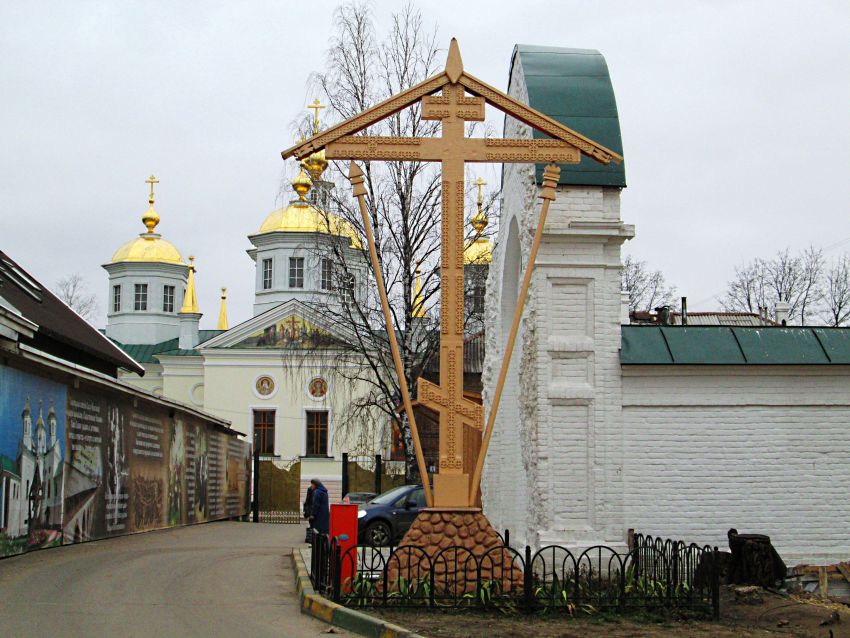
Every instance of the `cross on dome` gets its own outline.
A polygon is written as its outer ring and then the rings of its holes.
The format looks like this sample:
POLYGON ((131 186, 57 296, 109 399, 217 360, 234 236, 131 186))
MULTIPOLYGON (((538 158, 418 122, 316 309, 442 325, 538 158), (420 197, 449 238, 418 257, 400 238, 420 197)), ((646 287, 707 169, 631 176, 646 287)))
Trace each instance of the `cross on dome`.
POLYGON ((150 190, 149 203, 152 204, 154 203, 154 185, 160 183, 160 180, 156 179, 154 175, 152 175, 144 182, 150 184, 150 190))
POLYGON ((318 134, 319 130, 319 110, 327 107, 321 104, 317 97, 312 104, 306 107, 314 111, 313 131, 313 135, 318 134))
POLYGON ((160 182, 152 175, 144 182, 150 185, 149 208, 143 216, 142 220, 147 229, 147 233, 152 235, 156 226, 158 225, 160 218, 154 209, 154 185, 160 182))

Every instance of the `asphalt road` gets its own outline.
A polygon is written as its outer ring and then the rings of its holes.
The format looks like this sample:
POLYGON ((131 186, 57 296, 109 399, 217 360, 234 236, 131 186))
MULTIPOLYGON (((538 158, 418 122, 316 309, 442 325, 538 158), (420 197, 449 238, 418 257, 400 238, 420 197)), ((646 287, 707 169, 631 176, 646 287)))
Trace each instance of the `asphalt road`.
POLYGON ((318 636, 330 627, 299 612, 287 549, 303 540, 304 526, 217 522, 176 529, 152 532, 42 551, 0 560, 0 636, 92 636, 148 637, 193 636, 295 637, 318 636))

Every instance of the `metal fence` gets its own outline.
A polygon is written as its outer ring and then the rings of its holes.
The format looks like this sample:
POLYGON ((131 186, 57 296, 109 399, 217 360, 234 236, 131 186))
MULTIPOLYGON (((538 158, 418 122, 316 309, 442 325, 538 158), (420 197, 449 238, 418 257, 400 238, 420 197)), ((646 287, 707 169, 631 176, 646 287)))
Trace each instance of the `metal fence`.
POLYGON ((259 510, 259 522, 262 523, 287 524, 299 524, 303 522, 301 512, 285 510, 259 510))
POLYGON ((356 546, 342 552, 335 539, 316 534, 313 539, 311 562, 311 579, 317 591, 342 604, 353 607, 432 607, 498 609, 504 612, 582 613, 686 610, 717 619, 719 615, 719 570, 717 548, 635 534, 631 551, 620 553, 610 547, 598 545, 576 554, 563 546, 550 545, 533 552, 527 545, 522 552, 507 545, 479 553, 463 547, 449 547, 429 556, 422 548, 413 546, 386 547, 356 546))

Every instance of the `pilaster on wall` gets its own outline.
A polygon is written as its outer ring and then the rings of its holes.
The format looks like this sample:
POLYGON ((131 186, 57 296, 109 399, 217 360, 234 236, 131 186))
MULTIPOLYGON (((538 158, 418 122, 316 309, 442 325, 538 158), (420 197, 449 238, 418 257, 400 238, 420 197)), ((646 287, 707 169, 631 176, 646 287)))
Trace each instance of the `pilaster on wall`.
POLYGON ((521 369, 520 375, 537 375, 536 393, 538 426, 537 455, 540 493, 547 495, 538 518, 538 539, 541 544, 558 543, 582 547, 603 542, 610 545, 624 542, 625 525, 622 498, 623 457, 621 399, 621 376, 619 359, 621 299, 620 290, 621 244, 635 235, 633 226, 621 223, 619 216, 619 189, 594 186, 560 187, 550 212, 534 275, 535 333, 539 337, 527 346, 535 350, 537 364, 533 370, 521 369))

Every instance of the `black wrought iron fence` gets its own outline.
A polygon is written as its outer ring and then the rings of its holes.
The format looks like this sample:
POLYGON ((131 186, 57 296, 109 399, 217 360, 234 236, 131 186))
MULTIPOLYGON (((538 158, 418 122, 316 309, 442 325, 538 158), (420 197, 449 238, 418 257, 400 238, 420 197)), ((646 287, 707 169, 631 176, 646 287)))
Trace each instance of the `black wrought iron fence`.
POLYGON ((563 546, 550 545, 533 552, 527 545, 522 552, 508 546, 479 551, 457 546, 449 547, 431 555, 416 546, 382 547, 358 546, 342 551, 335 540, 315 534, 312 547, 311 578, 317 591, 344 605, 355 607, 439 607, 499 609, 510 612, 577 613, 687 610, 715 618, 719 618, 719 576, 717 548, 636 534, 631 551, 623 553, 601 544, 576 553, 563 546))

